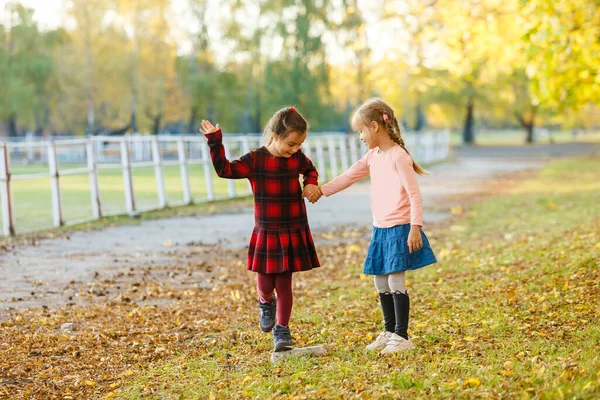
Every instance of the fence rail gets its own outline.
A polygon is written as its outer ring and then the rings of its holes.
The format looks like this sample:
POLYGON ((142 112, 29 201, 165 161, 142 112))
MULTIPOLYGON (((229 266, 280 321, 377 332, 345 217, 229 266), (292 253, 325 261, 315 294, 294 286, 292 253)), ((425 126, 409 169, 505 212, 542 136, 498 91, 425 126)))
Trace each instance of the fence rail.
MULTIPOLYGON (((38 230, 94 220, 105 216, 125 214, 134 215, 139 212, 239 196, 251 194, 250 184, 218 179, 212 167, 205 138, 201 136, 136 135, 39 140, 0 142, 0 209, 2 217, 2 231, 4 235, 13 235, 19 232, 38 230), (121 190, 114 185, 116 181, 122 181, 121 190)), ((367 151, 354 135, 320 133, 311 135, 303 145, 303 150, 314 162, 319 172, 321 182, 326 182, 345 170, 367 151)), ((405 141, 414 158, 421 163, 429 163, 445 159, 448 155, 450 136, 448 131, 406 134, 405 141)), ((223 140, 227 156, 232 160, 261 145, 261 136, 226 136, 223 140)))

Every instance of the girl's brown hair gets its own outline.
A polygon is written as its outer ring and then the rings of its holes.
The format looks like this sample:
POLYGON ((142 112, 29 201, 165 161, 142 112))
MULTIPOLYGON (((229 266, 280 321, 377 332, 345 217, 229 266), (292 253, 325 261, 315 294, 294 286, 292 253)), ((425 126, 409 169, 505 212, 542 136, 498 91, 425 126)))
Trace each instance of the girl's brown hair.
MULTIPOLYGON (((370 122, 374 121, 385 127, 390 138, 399 145, 410 155, 409 151, 407 150, 403 139, 404 131, 401 124, 398 122, 393 110, 389 105, 380 99, 370 99, 358 108, 355 114, 363 124, 368 126, 370 122), (388 118, 383 118, 385 114, 388 118)), ((420 175, 426 175, 429 173, 413 160, 413 168, 416 173, 420 175)))
POLYGON ((300 135, 308 131, 309 125, 305 118, 293 107, 286 107, 277 111, 271 118, 265 127, 263 137, 264 140, 267 146, 272 142, 273 138, 272 133, 275 133, 279 139, 284 139, 292 132, 298 132, 300 135))

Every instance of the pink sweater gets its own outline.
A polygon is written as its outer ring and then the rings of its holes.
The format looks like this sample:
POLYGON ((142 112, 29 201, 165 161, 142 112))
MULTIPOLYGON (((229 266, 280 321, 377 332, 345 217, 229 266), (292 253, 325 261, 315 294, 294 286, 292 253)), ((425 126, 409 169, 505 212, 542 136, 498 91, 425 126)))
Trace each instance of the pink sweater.
POLYGON ((422 197, 412 165, 413 161, 411 157, 401 146, 397 145, 385 152, 381 152, 378 148, 372 149, 361 159, 345 172, 321 187, 323 194, 328 197, 350 186, 366 176, 371 175, 371 204, 373 215, 373 225, 377 227, 386 228, 408 223, 423 226, 422 197))

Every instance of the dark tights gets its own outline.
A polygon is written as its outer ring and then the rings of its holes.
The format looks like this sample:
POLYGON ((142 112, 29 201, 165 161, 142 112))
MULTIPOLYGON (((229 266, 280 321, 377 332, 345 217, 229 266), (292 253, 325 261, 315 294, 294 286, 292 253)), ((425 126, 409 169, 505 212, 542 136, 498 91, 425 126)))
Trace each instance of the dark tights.
POLYGON ((292 272, 285 272, 287 273, 273 274, 265 274, 257 273, 257 285, 258 293, 262 301, 270 302, 273 298, 275 290, 277 293, 277 324, 283 326, 288 326, 291 314, 293 302, 292 283, 292 272))

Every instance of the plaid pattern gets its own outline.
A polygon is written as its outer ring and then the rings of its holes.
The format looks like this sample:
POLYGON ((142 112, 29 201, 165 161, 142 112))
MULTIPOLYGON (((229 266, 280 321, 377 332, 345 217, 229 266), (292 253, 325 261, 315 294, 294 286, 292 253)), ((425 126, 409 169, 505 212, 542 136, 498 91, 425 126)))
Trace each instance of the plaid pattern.
POLYGON ((249 244, 247 263, 247 269, 265 274, 305 271, 320 266, 313 240, 309 227, 299 176, 304 175, 303 184, 318 184, 318 174, 313 164, 300 150, 289 158, 273 156, 264 146, 244 155, 239 160, 227 161, 222 143, 222 133, 220 130, 207 136, 212 161, 218 176, 230 179, 249 178, 254 196, 255 225, 249 244))

